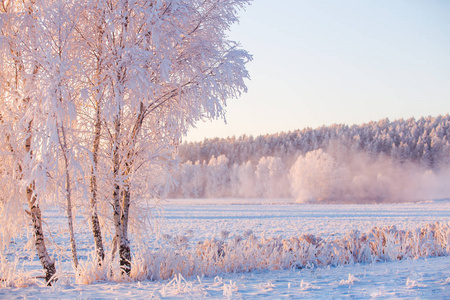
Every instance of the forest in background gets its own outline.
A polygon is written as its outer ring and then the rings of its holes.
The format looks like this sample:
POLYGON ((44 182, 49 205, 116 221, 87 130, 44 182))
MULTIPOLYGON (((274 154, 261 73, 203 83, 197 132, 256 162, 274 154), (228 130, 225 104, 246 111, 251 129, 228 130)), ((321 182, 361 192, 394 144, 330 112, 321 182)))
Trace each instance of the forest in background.
POLYGON ((178 185, 168 196, 179 198, 228 197, 294 198, 302 202, 389 202, 417 200, 446 197, 448 190, 446 186, 450 161, 450 118, 448 114, 435 117, 428 117, 393 120, 385 119, 360 125, 339 125, 324 126, 314 129, 308 128, 285 133, 270 134, 256 137, 248 136, 208 139, 201 142, 182 143, 179 147, 179 156, 182 163, 182 170, 176 177, 178 185))

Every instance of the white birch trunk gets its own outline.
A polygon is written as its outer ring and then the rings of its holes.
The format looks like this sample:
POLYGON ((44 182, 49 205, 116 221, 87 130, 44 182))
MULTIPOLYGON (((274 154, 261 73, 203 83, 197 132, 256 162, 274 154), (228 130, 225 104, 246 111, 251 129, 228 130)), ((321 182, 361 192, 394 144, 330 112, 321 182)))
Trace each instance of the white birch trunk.
POLYGON ((119 249, 120 255, 120 265, 123 271, 128 275, 130 275, 131 269, 131 253, 130 244, 128 238, 128 221, 129 217, 130 197, 130 187, 128 181, 124 186, 122 190, 122 205, 123 211, 121 217, 122 233, 122 237, 119 249))
MULTIPOLYGON (((43 267, 45 272, 45 276, 46 284, 50 285, 58 279, 55 278, 56 270, 54 262, 50 257, 46 248, 45 243, 43 230, 42 225, 42 216, 41 211, 38 204, 37 197, 35 193, 35 184, 34 181, 31 185, 26 188, 27 201, 29 205, 31 219, 33 227, 33 233, 35 241, 35 246, 38 256, 43 267)), ((31 156, 31 121, 28 128, 28 136, 25 143, 25 148, 27 153, 31 156)))
POLYGON ((45 272, 45 276, 46 284, 49 285, 56 281, 55 274, 56 274, 56 270, 54 262, 50 257, 46 248, 44 239, 44 235, 42 225, 42 216, 41 211, 37 202, 36 194, 34 196, 34 188, 32 183, 27 189, 27 195, 32 223, 33 227, 33 233, 35 240, 35 245, 37 253, 45 272))
POLYGON ((94 137, 92 153, 93 157, 93 164, 91 167, 91 176, 90 185, 91 197, 90 201, 91 213, 91 222, 95 245, 96 252, 97 256, 98 264, 101 265, 105 257, 100 225, 97 210, 97 179, 98 155, 100 141, 101 127, 101 121, 99 108, 97 106, 95 129, 95 133, 94 137))
POLYGON ((113 210, 114 208, 113 216, 115 229, 115 233, 113 249, 113 260, 118 247, 119 248, 120 264, 121 269, 123 274, 129 275, 131 268, 131 260, 124 256, 124 249, 129 248, 129 246, 126 238, 123 234, 122 214, 122 210, 120 198, 121 192, 121 185, 119 184, 120 176, 120 158, 119 147, 120 123, 120 119, 121 118, 117 117, 114 123, 115 127, 114 137, 113 156, 113 171, 114 175, 113 198, 113 210))
POLYGON ((70 177, 68 169, 66 169, 66 193, 67 215, 68 223, 70 238, 73 263, 76 270, 78 267, 78 260, 77 256, 76 243, 74 233, 73 224, 72 205, 71 194, 70 177))
POLYGON ((69 163, 67 153, 68 149, 67 148, 67 143, 64 126, 58 126, 58 134, 60 146, 63 154, 65 170, 65 179, 66 183, 65 190, 66 196, 67 216, 69 231, 73 264, 76 270, 78 267, 78 260, 77 256, 76 243, 74 234, 73 223, 72 203, 71 194, 71 187, 70 180, 69 163))
POLYGON ((97 38, 95 46, 89 46, 93 47, 92 51, 97 53, 96 58, 96 71, 95 69, 93 84, 96 89, 95 98, 96 107, 95 112, 94 135, 92 149, 92 161, 90 179, 90 191, 91 195, 90 199, 91 219, 92 230, 94 239, 98 264, 102 265, 105 255, 101 230, 97 209, 98 205, 98 180, 97 176, 98 166, 98 160, 102 127, 101 108, 101 100, 102 94, 99 87, 95 86, 101 82, 101 75, 103 70, 102 61, 103 48, 102 47, 102 40, 104 33, 103 27, 107 25, 103 19, 100 24, 96 28, 95 34, 97 34, 97 38))

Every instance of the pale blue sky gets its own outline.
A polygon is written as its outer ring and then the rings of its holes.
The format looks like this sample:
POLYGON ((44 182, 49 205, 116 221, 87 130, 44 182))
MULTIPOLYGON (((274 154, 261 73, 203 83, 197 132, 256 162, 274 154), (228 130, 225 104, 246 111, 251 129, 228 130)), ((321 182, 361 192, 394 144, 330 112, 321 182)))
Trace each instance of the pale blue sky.
POLYGON ((358 124, 387 117, 393 119, 445 114, 450 112, 450 1, 418 0, 339 0, 254 0, 253 4, 240 14, 240 23, 233 27, 230 38, 238 41, 254 56, 254 60, 247 65, 252 79, 248 83, 249 92, 239 99, 228 101, 226 126, 222 120, 197 124, 197 128, 191 130, 185 140, 198 141, 208 138, 247 134, 255 135, 327 125, 335 123, 358 124))

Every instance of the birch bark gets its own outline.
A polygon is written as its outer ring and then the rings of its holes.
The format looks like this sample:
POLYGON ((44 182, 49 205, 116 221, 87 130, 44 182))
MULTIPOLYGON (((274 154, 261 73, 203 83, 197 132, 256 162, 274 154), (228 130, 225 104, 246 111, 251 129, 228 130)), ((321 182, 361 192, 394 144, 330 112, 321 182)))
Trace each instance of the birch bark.
MULTIPOLYGON (((50 285, 58 279, 55 278, 56 270, 54 262, 50 257, 46 248, 43 229, 42 226, 42 216, 37 199, 37 196, 35 190, 35 183, 34 181, 26 188, 26 194, 29 207, 30 211, 30 215, 33 227, 33 233, 35 241, 35 246, 38 256, 43 267, 45 272, 45 276, 46 284, 50 285)), ((32 137, 31 130, 32 125, 30 121, 28 128, 28 136, 25 142, 25 150, 28 155, 32 156, 31 145, 31 141, 32 137)))
POLYGON ((91 212, 91 222, 93 234, 94 238, 98 264, 101 265, 105 257, 103 244, 100 224, 97 211, 97 191, 98 193, 97 180, 98 156, 100 142, 101 128, 101 120, 100 109, 97 103, 96 114, 95 131, 94 136, 92 152, 93 160, 93 164, 91 167, 90 190, 91 192, 90 204, 91 212))
POLYGON ((73 226, 72 200, 71 193, 71 180, 70 176, 69 167, 68 149, 66 136, 64 126, 58 124, 57 127, 59 142, 63 155, 64 160, 65 176, 65 191, 66 197, 67 215, 71 248, 73 263, 76 270, 78 267, 78 262, 75 237, 73 226))

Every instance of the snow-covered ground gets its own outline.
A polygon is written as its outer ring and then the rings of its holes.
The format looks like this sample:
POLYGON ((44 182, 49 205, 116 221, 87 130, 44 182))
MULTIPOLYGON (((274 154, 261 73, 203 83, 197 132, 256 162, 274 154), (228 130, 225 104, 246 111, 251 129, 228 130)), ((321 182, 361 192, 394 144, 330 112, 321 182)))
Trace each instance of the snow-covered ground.
MULTIPOLYGON (((418 298, 441 299, 450 297, 450 257, 429 257, 386 262, 359 263, 340 266, 294 268, 285 270, 256 270, 244 273, 221 273, 210 276, 174 277, 164 280, 123 283, 99 282, 89 285, 76 284, 70 265, 69 245, 66 237, 65 220, 56 209, 46 212, 55 243, 49 242, 49 248, 57 258, 59 270, 66 275, 52 287, 39 287, 40 281, 36 285, 24 288, 8 287, 0 288, 0 299, 51 299, 55 298, 100 299, 126 298, 130 299, 163 298, 218 299, 222 298, 251 299, 265 298, 269 299, 296 298, 418 298)), ((163 202, 165 219, 161 224, 161 236, 164 240, 183 237, 191 244, 210 239, 223 239, 225 231, 229 239, 239 235, 244 237, 250 230, 255 237, 280 237, 284 239, 310 234, 326 239, 341 238, 353 230, 367 232, 374 228, 395 225, 398 230, 413 230, 437 222, 450 224, 450 201, 441 200, 403 204, 357 205, 299 205, 289 200, 245 199, 177 199, 163 202)), ((18 269, 36 273, 40 268, 37 258, 22 250, 27 239, 17 239, 6 257, 11 261, 20 257, 18 269)), ((89 231, 81 217, 78 217, 77 238, 80 260, 85 260, 92 251, 89 231)), ((153 237, 147 245, 159 245, 153 237)))
POLYGON ((284 238, 306 234, 312 234, 323 237, 343 235, 352 230, 367 231, 376 226, 381 227, 394 224, 398 229, 414 229, 437 221, 450 222, 450 201, 443 200, 427 201, 419 203, 358 205, 353 204, 331 205, 312 205, 296 204, 293 200, 281 199, 174 199, 165 201, 164 208, 166 220, 163 231, 174 236, 188 231, 192 233, 194 238, 201 240, 206 238, 219 237, 223 230, 238 234, 250 229, 257 235, 263 234, 268 237, 275 237, 280 235, 284 238))

